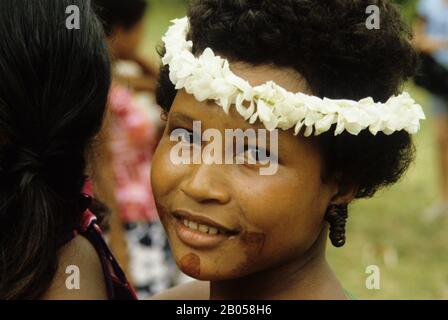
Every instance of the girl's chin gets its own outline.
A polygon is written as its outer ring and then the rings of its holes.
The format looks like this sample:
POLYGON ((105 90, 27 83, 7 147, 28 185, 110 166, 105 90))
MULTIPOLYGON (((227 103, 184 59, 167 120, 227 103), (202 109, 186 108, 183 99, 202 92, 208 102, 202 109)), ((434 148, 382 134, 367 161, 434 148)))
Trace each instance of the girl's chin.
POLYGON ((181 256, 176 256, 176 262, 179 268, 182 272, 188 276, 197 280, 204 281, 220 281, 233 280, 244 277, 251 273, 251 270, 238 270, 238 265, 229 265, 227 269, 226 266, 220 265, 213 265, 213 262, 206 263, 205 259, 202 255, 201 258, 193 253, 191 253, 181 256))

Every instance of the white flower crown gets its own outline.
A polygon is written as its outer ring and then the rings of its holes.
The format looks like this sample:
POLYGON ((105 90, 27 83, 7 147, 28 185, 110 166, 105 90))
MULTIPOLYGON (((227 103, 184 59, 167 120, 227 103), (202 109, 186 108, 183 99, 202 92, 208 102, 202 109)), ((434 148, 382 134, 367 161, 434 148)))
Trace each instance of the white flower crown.
POLYGON ((199 101, 212 100, 227 113, 231 105, 235 105, 237 112, 252 124, 259 119, 269 131, 278 128, 286 130, 293 128, 296 136, 304 126, 304 136, 318 135, 329 130, 336 123, 335 135, 341 134, 345 130, 354 135, 367 128, 374 136, 380 131, 388 135, 396 131, 404 130, 411 134, 417 133, 420 127, 420 120, 425 119, 421 106, 412 99, 409 94, 405 92, 398 96, 391 97, 386 103, 377 103, 370 97, 359 101, 347 100, 336 100, 307 95, 302 93, 291 93, 271 81, 259 86, 253 87, 245 80, 235 75, 231 70, 227 60, 215 55, 211 48, 206 48, 198 59, 192 53, 193 42, 186 40, 189 29, 189 21, 187 17, 180 19, 175 19, 165 35, 162 39, 165 45, 166 53, 162 59, 163 65, 169 65, 170 79, 177 90, 184 89, 199 101), (244 106, 245 101, 249 107, 244 106))

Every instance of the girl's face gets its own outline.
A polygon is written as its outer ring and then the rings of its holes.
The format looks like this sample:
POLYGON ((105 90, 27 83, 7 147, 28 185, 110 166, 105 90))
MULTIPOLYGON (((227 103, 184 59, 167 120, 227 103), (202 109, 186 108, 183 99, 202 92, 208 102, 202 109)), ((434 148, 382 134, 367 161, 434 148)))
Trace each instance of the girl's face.
MULTIPOLYGON (((201 121, 202 130, 213 128, 218 130, 224 138, 226 129, 264 128, 261 124, 250 125, 231 107, 228 115, 218 106, 210 102, 200 102, 184 91, 179 91, 168 116, 167 125, 153 160, 152 171, 152 186, 161 220, 166 230, 172 250, 178 265, 184 273, 201 280, 220 280, 233 279, 281 265, 301 258, 314 244, 325 227, 324 216, 327 206, 338 191, 336 185, 322 180, 323 166, 320 152, 314 139, 294 136, 292 132, 279 130, 278 139, 278 171, 273 175, 259 175, 260 164, 174 164, 170 158, 171 149, 179 142, 170 140, 170 132, 181 127, 193 132, 193 121, 201 121)), ((272 80, 291 92, 307 92, 305 83, 292 70, 269 66, 255 67, 237 63, 232 66, 233 72, 247 80, 254 86, 272 80)), ((201 142, 203 148, 210 142, 201 142)))

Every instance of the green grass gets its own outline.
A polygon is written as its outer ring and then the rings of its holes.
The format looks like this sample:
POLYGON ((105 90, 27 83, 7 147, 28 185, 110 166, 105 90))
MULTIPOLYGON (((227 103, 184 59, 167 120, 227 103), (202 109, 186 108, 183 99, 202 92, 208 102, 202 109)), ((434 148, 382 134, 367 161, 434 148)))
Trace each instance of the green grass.
MULTIPOLYGON (((448 264, 448 246, 447 242, 448 218, 429 225, 421 222, 421 214, 424 209, 437 199, 438 189, 434 144, 430 118, 423 123, 422 131, 415 137, 417 152, 416 160, 404 178, 391 188, 381 191, 373 199, 361 200, 354 203, 349 212, 347 243, 342 249, 330 248, 328 252, 329 259, 342 283, 359 298, 372 299, 448 299, 448 274, 445 269, 448 264), (365 268, 369 265, 378 265, 381 271, 381 290, 368 290, 365 286, 365 268), (391 252, 396 258, 384 258, 385 252, 391 252)), ((427 104, 427 96, 420 90, 412 86, 407 88, 425 108, 427 104)))
MULTIPOLYGON (((448 218, 431 225, 421 223, 421 212, 437 198, 437 173, 435 167, 435 154, 431 124, 428 119, 423 124, 422 130, 416 137, 417 158, 405 177, 391 188, 379 192, 374 198, 355 202, 349 210, 347 241, 345 246, 338 249, 329 247, 328 254, 329 260, 345 288, 352 292, 358 299, 448 299, 448 234, 448 218), (366 277, 365 270, 368 265, 376 265, 380 267, 381 275, 381 290, 368 290, 365 286, 366 277)), ((160 1, 156 1, 148 17, 146 26, 148 35, 141 50, 156 60, 155 46, 173 18, 185 16, 185 9, 180 5, 162 5, 160 1)), ((426 109, 427 97, 424 92, 409 85, 408 89, 426 109)), ((409 17, 411 10, 408 6, 406 13, 409 17)))

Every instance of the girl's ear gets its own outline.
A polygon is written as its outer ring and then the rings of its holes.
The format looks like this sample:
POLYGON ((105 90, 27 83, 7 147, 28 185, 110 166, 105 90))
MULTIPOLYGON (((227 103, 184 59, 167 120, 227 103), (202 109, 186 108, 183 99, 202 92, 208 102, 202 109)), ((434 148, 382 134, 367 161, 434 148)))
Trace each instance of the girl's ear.
POLYGON ((164 110, 163 109, 160 115, 160 119, 165 122, 168 120, 168 112, 164 110))
POLYGON ((359 188, 359 184, 352 179, 343 177, 339 174, 335 179, 335 181, 337 186, 337 190, 331 199, 331 203, 338 204, 348 204, 352 202, 355 198, 359 188))

